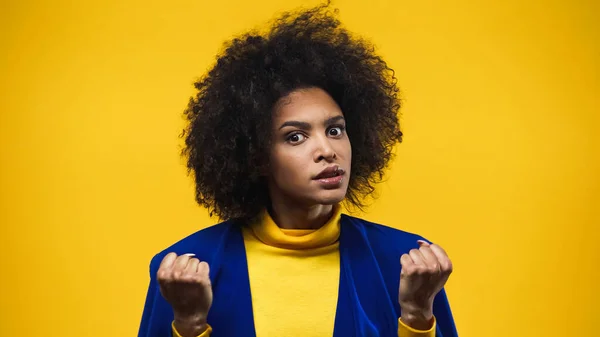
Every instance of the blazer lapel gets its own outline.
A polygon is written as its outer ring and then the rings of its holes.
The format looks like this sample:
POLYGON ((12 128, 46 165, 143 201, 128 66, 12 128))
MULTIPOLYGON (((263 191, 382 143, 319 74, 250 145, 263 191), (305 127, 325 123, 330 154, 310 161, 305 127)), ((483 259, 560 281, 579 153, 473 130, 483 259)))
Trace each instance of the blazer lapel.
POLYGON ((340 280, 337 309, 334 330, 334 337, 362 336, 396 336, 398 324, 396 314, 380 270, 363 227, 357 221, 342 214, 341 222, 340 245, 340 280))
POLYGON ((242 232, 239 225, 233 223, 225 230, 211 263, 211 281, 213 285, 213 303, 208 318, 214 330, 210 337, 222 337, 239 336, 256 337, 255 330, 246 255, 242 232))

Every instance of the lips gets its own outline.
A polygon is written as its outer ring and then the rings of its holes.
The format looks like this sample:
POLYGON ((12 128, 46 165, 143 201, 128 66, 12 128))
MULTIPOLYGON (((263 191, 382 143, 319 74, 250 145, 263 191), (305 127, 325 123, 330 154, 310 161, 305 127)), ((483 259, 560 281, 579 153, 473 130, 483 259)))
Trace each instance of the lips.
POLYGON ((312 179, 318 180, 319 179, 323 179, 330 178, 338 176, 343 175, 345 171, 338 166, 331 166, 329 167, 328 167, 322 171, 316 176, 312 179))

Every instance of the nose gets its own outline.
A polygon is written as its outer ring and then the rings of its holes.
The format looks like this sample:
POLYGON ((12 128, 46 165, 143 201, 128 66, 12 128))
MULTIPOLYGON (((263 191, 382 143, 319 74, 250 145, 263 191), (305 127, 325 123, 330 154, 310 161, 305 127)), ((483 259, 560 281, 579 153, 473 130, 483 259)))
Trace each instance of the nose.
POLYGON ((336 159, 337 156, 335 150, 332 145, 330 141, 327 137, 322 137, 318 140, 318 144, 314 156, 315 162, 319 162, 323 160, 330 162, 336 159))

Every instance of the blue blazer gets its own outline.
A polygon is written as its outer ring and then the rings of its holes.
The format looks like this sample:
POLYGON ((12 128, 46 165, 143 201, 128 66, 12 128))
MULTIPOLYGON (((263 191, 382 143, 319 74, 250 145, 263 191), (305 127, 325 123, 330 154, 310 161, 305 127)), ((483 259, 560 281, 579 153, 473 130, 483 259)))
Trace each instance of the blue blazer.
MULTIPOLYGON (((418 246, 417 240, 424 240, 420 236, 342 214, 340 238, 340 274, 338 298, 333 337, 397 337, 398 319, 401 314, 398 298, 401 255, 418 246)), ((156 337, 171 336, 172 309, 160 294, 156 276, 161 261, 168 252, 174 252, 178 254, 193 253, 201 260, 207 262, 211 268, 210 276, 213 289, 213 303, 207 319, 213 330, 211 337, 256 337, 244 241, 240 226, 232 221, 227 221, 199 231, 176 243, 153 258, 150 265, 150 282, 140 327, 138 337, 156 337)), ((446 294, 443 289, 434 299, 434 312, 437 322, 436 337, 454 337, 458 336, 446 294)))

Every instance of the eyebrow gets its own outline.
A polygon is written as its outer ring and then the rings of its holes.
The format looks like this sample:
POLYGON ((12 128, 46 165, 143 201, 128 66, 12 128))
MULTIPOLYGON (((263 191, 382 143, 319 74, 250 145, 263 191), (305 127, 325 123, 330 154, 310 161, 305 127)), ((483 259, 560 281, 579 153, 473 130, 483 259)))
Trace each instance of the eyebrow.
MULTIPOLYGON (((290 126, 296 127, 303 130, 309 130, 313 127, 310 124, 310 123, 298 121, 290 120, 292 121, 287 121, 282 124, 279 128, 279 130, 280 130, 285 127, 290 126)), ((328 125, 337 122, 341 120, 344 120, 344 116, 340 115, 339 115, 332 117, 324 121, 323 125, 328 125)))

